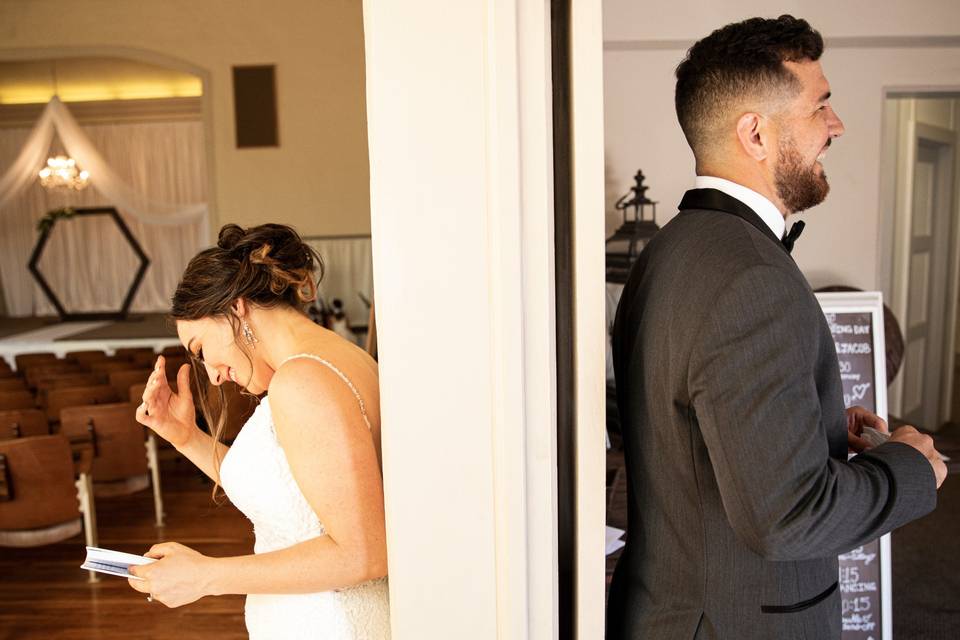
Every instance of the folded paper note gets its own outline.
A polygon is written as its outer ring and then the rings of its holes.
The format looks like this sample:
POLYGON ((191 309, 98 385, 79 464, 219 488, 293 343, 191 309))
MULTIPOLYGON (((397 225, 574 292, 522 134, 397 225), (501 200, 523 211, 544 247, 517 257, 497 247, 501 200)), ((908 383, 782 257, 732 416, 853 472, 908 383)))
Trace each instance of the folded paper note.
POLYGON ((80 568, 102 573, 139 580, 143 580, 129 573, 129 566, 134 565, 144 565, 157 561, 152 558, 116 551, 88 546, 86 559, 80 568))

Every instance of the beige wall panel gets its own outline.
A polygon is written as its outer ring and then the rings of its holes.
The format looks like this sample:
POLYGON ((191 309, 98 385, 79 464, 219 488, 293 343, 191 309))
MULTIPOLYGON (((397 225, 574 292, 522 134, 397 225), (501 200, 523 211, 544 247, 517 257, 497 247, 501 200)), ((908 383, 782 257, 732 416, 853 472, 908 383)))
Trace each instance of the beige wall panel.
POLYGON ((63 11, 62 4, 46 0, 16 1, 0 1, 0 60, 60 55, 115 55, 157 62, 167 58, 206 72, 208 101, 206 117, 212 152, 210 162, 214 226, 227 222, 248 225, 271 221, 294 224, 303 234, 316 235, 369 233, 370 226, 361 2, 347 0, 274 2, 255 0, 245 2, 168 0, 164 2, 91 0, 70 7, 68 19, 51 19, 63 11), (231 66, 276 64, 280 148, 239 150, 235 148, 231 66))

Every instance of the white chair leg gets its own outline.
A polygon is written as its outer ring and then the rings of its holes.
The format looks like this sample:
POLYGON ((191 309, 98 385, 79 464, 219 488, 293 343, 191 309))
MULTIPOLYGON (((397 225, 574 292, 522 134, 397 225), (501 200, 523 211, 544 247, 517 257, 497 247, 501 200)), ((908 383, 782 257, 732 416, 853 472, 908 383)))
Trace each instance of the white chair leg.
MULTIPOLYGON (((95 505, 93 494, 92 478, 89 474, 81 473, 79 478, 76 482, 81 511, 83 516, 83 521, 85 537, 87 546, 98 547, 98 542, 95 505)), ((95 571, 89 571, 88 582, 92 583, 99 582, 100 579, 95 571)))
POLYGON ((156 526, 160 527, 164 526, 164 513, 161 489, 157 445, 154 435, 152 433, 148 435, 145 445, 147 453, 148 467, 151 473, 151 480, 153 489, 155 508, 155 516, 156 526))

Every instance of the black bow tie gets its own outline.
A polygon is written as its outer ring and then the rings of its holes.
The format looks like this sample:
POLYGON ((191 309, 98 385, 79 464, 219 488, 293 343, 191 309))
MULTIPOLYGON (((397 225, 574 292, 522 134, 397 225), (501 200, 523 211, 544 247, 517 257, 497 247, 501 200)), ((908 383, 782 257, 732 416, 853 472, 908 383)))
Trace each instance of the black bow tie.
POLYGON ((792 252, 795 243, 801 234, 805 226, 804 221, 797 221, 791 228, 789 232, 785 234, 781 241, 788 253, 792 252))

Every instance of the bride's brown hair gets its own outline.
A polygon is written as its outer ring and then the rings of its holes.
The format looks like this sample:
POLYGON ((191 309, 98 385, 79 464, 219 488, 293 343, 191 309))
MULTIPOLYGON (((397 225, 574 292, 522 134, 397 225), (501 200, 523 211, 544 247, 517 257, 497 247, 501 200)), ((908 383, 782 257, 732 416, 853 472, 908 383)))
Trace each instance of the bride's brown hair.
MULTIPOLYGON (((292 227, 276 224, 265 224, 245 229, 235 224, 227 224, 220 230, 217 245, 200 252, 188 264, 173 296, 171 317, 175 320, 196 320, 204 318, 225 318, 231 325, 237 346, 253 366, 245 340, 241 338, 241 322, 232 308, 238 298, 260 308, 290 307, 304 312, 307 306, 316 299, 317 285, 323 276, 323 263, 316 251, 306 243, 292 227)), ((221 441, 226 418, 226 402, 222 387, 217 386, 218 410, 214 416, 208 396, 208 386, 201 377, 202 363, 189 353, 193 362, 192 371, 200 407, 215 440, 221 441)), ((214 446, 214 466, 218 476, 221 461, 214 446)), ((214 495, 219 484, 215 482, 214 495)))

